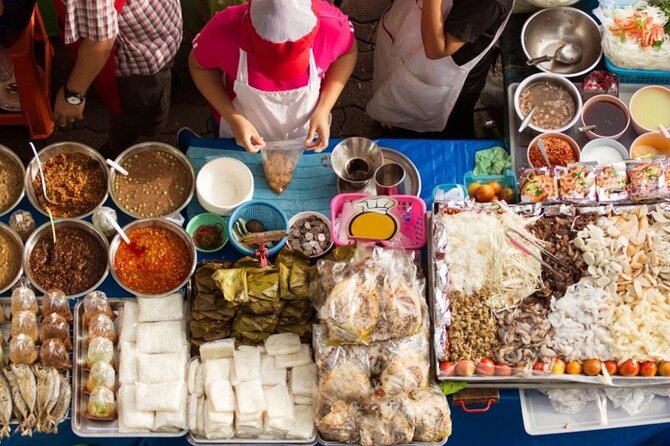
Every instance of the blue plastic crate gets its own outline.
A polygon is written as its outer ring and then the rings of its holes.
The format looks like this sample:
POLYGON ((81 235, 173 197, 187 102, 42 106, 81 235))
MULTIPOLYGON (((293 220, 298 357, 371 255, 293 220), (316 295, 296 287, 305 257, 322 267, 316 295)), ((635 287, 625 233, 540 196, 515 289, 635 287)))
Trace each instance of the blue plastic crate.
POLYGON ((622 68, 615 65, 605 56, 605 65, 607 70, 617 75, 622 83, 645 84, 670 85, 670 71, 652 70, 642 70, 638 69, 622 68))

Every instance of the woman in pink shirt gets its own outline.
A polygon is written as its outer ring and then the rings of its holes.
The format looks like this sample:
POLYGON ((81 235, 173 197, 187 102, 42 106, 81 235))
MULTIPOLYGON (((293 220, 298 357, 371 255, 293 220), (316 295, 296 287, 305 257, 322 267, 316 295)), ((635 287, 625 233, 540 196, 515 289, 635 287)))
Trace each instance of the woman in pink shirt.
POLYGON ((231 137, 249 152, 256 152, 264 146, 266 141, 278 141, 305 137, 305 147, 319 151, 327 147, 330 134, 330 113, 355 66, 357 54, 353 29, 346 16, 338 9, 324 0, 251 0, 250 3, 226 8, 212 18, 194 40, 189 62, 191 74, 197 87, 209 102, 220 122, 219 137, 231 137))

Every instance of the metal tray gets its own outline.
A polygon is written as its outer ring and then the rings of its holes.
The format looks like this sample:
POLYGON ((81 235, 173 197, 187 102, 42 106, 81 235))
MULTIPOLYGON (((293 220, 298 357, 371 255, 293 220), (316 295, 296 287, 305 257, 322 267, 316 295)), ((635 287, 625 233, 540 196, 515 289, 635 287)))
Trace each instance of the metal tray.
MULTIPOLYGON (((395 445, 396 446, 442 446, 447 443, 448 437, 442 441, 437 443, 421 442, 411 442, 411 443, 395 445)), ((320 445, 329 446, 351 446, 351 444, 347 443, 333 442, 322 439, 320 435, 318 437, 318 441, 320 445)))
MULTIPOLYGON (((420 174, 416 166, 407 156, 396 150, 382 147, 381 150, 384 157, 384 164, 395 163, 400 165, 406 171, 406 178, 407 194, 410 195, 420 196, 422 187, 420 174)), ((366 193, 372 195, 376 195, 376 188, 374 183, 374 179, 370 180, 367 186, 362 189, 356 189, 352 187, 346 182, 338 177, 337 186, 338 193, 366 193)))
MULTIPOLYGON (((532 139, 540 134, 529 128, 520 134, 517 129, 521 126, 521 121, 517 115, 514 106, 514 95, 520 83, 514 83, 508 86, 508 127, 510 142, 510 151, 512 164, 517 175, 520 169, 529 167, 527 159, 527 148, 532 139)), ((639 84, 635 84, 621 83, 619 89, 619 98, 628 105, 633 94, 638 90, 647 85, 639 84)), ((581 148, 590 140, 582 133, 576 129, 581 126, 581 119, 577 124, 564 133, 573 138, 581 148)), ((618 141, 628 150, 632 143, 638 136, 631 124, 626 132, 618 141)), ((575 84, 579 88, 580 84, 575 84)))
MULTIPOLYGON (((83 416, 89 397, 83 392, 88 372, 84 370, 86 359, 86 351, 87 331, 84 326, 83 321, 84 309, 82 300, 75 305, 74 316, 74 356, 73 367, 72 418, 72 431, 79 437, 92 438, 115 437, 119 438, 132 437, 161 437, 168 438, 184 436, 188 430, 182 430, 178 432, 169 432, 119 433, 118 419, 113 421, 96 421, 87 419, 83 416)), ((117 317, 125 302, 137 300, 133 298, 107 298, 113 310, 117 317)), ((115 347, 113 364, 118 372, 119 352, 115 347)), ((119 317, 114 322, 118 333, 119 330, 119 317)))

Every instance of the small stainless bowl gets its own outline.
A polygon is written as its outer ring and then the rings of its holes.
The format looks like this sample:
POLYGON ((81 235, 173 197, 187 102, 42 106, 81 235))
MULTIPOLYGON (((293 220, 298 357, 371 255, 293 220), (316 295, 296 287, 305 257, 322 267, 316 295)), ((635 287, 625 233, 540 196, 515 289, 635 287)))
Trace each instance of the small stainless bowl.
POLYGON ((195 270, 197 261, 197 255, 196 248, 191 238, 183 228, 162 218, 149 218, 147 219, 137 220, 129 224, 123 228, 125 233, 129 235, 135 230, 150 227, 158 227, 167 229, 177 234, 182 241, 187 245, 191 254, 191 268, 185 279, 175 288, 164 293, 153 295, 142 294, 126 286, 119 278, 115 270, 115 259, 116 253, 120 245, 123 241, 118 234, 114 237, 110 245, 109 252, 109 264, 112 276, 120 286, 133 295, 144 297, 157 297, 169 295, 178 291, 188 283, 195 270))
MULTIPOLYGON (((122 166, 124 162, 134 155, 140 153, 155 151, 161 151, 166 152, 174 156, 183 163, 190 175, 190 179, 191 183, 189 193, 184 202, 176 209, 169 214, 178 213, 184 209, 192 199, 195 192, 196 184, 196 178, 195 171, 190 161, 181 151, 170 145, 159 142, 145 142, 130 147, 120 154, 115 161, 117 164, 122 166)), ((136 219, 143 219, 148 217, 146 217, 132 212, 123 206, 116 195, 114 186, 115 178, 120 174, 113 169, 109 170, 108 188, 110 195, 114 204, 126 214, 136 219)), ((170 214, 156 216, 163 217, 170 214)))
MULTIPOLYGON (((63 142, 50 145, 42 149, 38 154, 40 160, 43 166, 50 159, 58 155, 63 154, 82 153, 97 161, 101 169, 101 173, 104 177, 106 183, 108 180, 108 173, 105 159, 94 149, 86 145, 75 142, 63 142)), ((42 214, 48 217, 50 215, 41 206, 38 201, 37 196, 33 188, 32 183, 33 179, 39 175, 39 170, 37 160, 33 158, 26 169, 25 180, 25 189, 29 202, 42 214)), ((95 210, 102 206, 107 199, 108 195, 108 189, 97 205, 85 214, 72 216, 67 219, 72 219, 85 218, 93 214, 95 210)), ((61 219, 66 219, 64 218, 54 216, 54 218, 61 219)))
MULTIPOLYGON (((23 256, 23 270, 29 282, 38 290, 43 294, 50 290, 42 288, 34 279, 30 267, 30 258, 33 250, 38 240, 43 236, 52 237, 52 231, 51 224, 47 222, 36 229, 26 241, 23 256)), ((63 227, 76 227, 84 230, 93 235, 100 244, 102 249, 106 252, 110 249, 106 237, 101 233, 91 224, 82 220, 66 219, 53 222, 56 229, 63 227)), ((108 275, 109 269, 107 264, 105 270, 101 277, 96 284, 89 289, 68 297, 76 298, 84 296, 90 292, 99 288, 108 275)))
MULTIPOLYGON (((4 145, 0 145, 0 153, 1 153, 7 156, 16 163, 16 164, 20 169, 21 177, 25 177, 25 169, 23 163, 19 157, 10 149, 4 145)), ((25 195, 25 182, 21 186, 21 191, 19 195, 15 201, 5 210, 0 212, 0 217, 4 216, 13 210, 19 203, 25 195)))
POLYGON ((361 137, 352 137, 343 140, 336 145, 331 155, 331 165, 336 175, 355 189, 362 189, 370 182, 373 177, 375 172, 383 163, 383 155, 380 147, 373 141, 369 139, 361 137), (359 180, 352 178, 348 175, 348 171, 350 163, 361 162, 367 166, 365 177, 359 180))
MULTIPOLYGON (((22 241, 18 234, 5 224, 0 222, 0 232, 7 233, 10 237, 19 247, 19 251, 23 252, 24 246, 22 241)), ((4 293, 14 286, 23 274, 23 265, 20 265, 19 269, 15 277, 4 287, 0 289, 0 294, 4 293)))
POLYGON ((574 64, 564 64, 553 61, 538 64, 537 68, 543 71, 569 77, 581 76, 593 70, 599 63, 603 53, 601 45, 601 34, 598 24, 588 14, 573 7, 556 7, 543 9, 532 15, 525 23, 522 29, 521 36, 522 47, 526 57, 530 59, 546 55, 553 56, 557 48, 566 42, 579 45, 583 51, 582 59, 574 64))

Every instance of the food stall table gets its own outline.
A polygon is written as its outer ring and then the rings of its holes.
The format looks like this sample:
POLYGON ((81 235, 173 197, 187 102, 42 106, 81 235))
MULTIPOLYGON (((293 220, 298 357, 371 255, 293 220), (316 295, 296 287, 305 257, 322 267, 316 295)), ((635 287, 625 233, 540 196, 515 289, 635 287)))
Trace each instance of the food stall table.
MULTIPOLYGON (((484 444, 502 441, 511 445, 565 445, 574 442, 596 442, 613 446, 631 446, 635 445, 658 446, 670 443, 670 427, 666 424, 627 428, 604 431, 533 437, 526 434, 524 430, 518 390, 502 390, 500 401, 484 414, 469 414, 452 405, 453 434, 447 444, 458 445, 484 444)), ((411 158, 419 170, 423 179, 422 197, 430 204, 433 187, 439 183, 462 183, 464 173, 473 166, 475 151, 502 144, 502 141, 483 140, 471 141, 444 141, 381 139, 376 141, 381 146, 396 149, 411 158)), ((171 439, 132 438, 82 439, 72 433, 69 420, 60 425, 60 432, 57 436, 37 434, 31 438, 15 436, 7 444, 30 445, 45 440, 54 445, 68 445, 84 443, 103 446, 112 445, 188 445, 186 437, 171 439)), ((232 140, 197 139, 190 142, 191 147, 205 147, 231 150, 238 148, 232 140)), ((109 276, 100 288, 111 297, 127 295, 109 276)), ((218 253, 204 255, 199 252, 199 260, 225 257, 229 259, 240 257, 229 244, 224 250, 218 253)), ((30 210, 36 218, 38 225, 45 222, 45 218, 34 210, 24 198, 18 208, 30 210)), ((123 225, 129 222, 130 218, 119 212, 119 222, 123 225)), ((329 149, 330 151, 339 140, 332 140, 329 149)), ((0 219, 6 223, 9 215, 0 219)))

